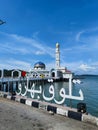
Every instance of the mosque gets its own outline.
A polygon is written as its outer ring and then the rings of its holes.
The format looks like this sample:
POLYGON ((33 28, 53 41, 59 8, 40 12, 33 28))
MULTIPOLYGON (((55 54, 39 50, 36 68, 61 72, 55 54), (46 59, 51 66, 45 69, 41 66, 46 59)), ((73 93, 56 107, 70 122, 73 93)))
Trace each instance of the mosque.
POLYGON ((61 79, 65 80, 63 79, 68 79, 70 75, 71 76, 74 74, 65 67, 61 67, 60 64, 60 47, 59 43, 56 43, 56 48, 55 55, 56 53, 55 61, 56 59, 55 68, 54 69, 48 70, 46 69, 46 65, 42 62, 38 62, 34 64, 34 68, 30 70, 28 74, 27 75, 31 77, 38 78, 51 78, 55 80, 63 80, 61 79))

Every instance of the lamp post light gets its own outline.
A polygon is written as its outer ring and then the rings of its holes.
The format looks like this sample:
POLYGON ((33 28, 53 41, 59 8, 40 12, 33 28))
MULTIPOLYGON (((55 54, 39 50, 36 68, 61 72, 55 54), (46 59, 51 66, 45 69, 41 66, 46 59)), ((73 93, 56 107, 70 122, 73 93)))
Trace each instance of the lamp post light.
POLYGON ((5 23, 7 22, 0 20, 0 25, 4 24, 5 23))

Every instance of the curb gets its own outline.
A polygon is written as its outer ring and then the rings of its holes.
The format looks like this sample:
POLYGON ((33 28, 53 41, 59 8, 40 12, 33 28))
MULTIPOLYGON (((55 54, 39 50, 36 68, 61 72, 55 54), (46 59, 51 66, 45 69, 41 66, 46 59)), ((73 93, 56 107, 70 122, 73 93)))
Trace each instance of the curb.
POLYGON ((28 98, 17 96, 12 96, 2 92, 2 94, 0 91, 0 97, 7 98, 9 100, 13 100, 17 102, 19 102, 23 104, 27 104, 26 105, 40 109, 47 110, 45 111, 51 112, 55 114, 61 115, 64 116, 80 121, 93 124, 94 125, 98 126, 98 118, 94 116, 90 115, 88 115, 78 112, 70 110, 70 107, 69 109, 65 109, 66 107, 61 108, 59 107, 53 106, 56 104, 48 104, 48 103, 35 100, 30 99, 28 98))
POLYGON ((69 109, 68 113, 68 117, 74 119, 81 121, 82 121, 82 113, 71 111, 69 109))

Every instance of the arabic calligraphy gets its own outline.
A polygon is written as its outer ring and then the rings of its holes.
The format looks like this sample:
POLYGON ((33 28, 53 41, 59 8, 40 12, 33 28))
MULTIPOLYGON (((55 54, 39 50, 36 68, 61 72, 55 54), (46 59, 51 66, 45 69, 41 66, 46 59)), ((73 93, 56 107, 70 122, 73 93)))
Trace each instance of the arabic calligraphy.
POLYGON ((34 84, 30 87, 28 87, 29 79, 27 79, 27 87, 25 84, 24 89, 25 89, 23 94, 22 90, 22 86, 21 82, 18 86, 18 91, 16 92, 18 96, 19 95, 26 96, 28 92, 30 93, 31 97, 31 98, 35 98, 35 94, 38 94, 37 98, 38 98, 39 100, 41 95, 45 101, 52 101, 52 100, 57 104, 63 104, 65 101, 65 99, 70 99, 79 100, 83 100, 84 99, 82 90, 80 88, 79 93, 80 96, 73 96, 72 93, 72 80, 70 77, 69 82, 69 94, 66 94, 65 88, 61 88, 59 92, 59 94, 61 98, 60 99, 62 100, 57 100, 55 96, 55 87, 54 89, 53 81, 51 80, 49 80, 49 82, 53 82, 52 83, 50 86, 48 91, 49 95, 47 96, 45 89, 43 91, 41 84, 38 88, 37 90, 35 86, 37 86, 33 83, 34 84))

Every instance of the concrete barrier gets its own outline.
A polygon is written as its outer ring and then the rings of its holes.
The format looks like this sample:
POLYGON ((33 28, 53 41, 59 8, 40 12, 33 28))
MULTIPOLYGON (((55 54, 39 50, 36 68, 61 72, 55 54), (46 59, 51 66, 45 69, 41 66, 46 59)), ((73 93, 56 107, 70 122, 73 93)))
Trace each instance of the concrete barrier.
POLYGON ((83 114, 82 117, 82 121, 84 122, 91 123, 98 126, 98 118, 91 115, 87 115, 83 114))
POLYGON ((15 100, 16 102, 20 102, 20 98, 18 97, 16 97, 15 100))
POLYGON ((57 114, 65 116, 68 116, 68 110, 65 110, 61 108, 57 108, 57 114))
POLYGON ((27 99, 25 103, 26 105, 31 106, 32 106, 32 101, 27 99))
POLYGON ((53 113, 57 113, 57 107, 49 105, 47 107, 47 111, 52 111, 53 113))
POLYGON ((6 98, 7 98, 7 94, 4 94, 3 97, 6 98))
POLYGON ((25 104, 26 103, 26 99, 22 98, 20 99, 20 103, 25 104))
POLYGON ((39 102, 33 101, 32 102, 32 106, 38 108, 39 108, 39 102))
POLYGON ((15 102, 16 97, 15 96, 11 96, 11 100, 14 100, 15 102))
POLYGON ((71 111, 69 109, 68 113, 68 117, 71 118, 81 121, 82 121, 82 113, 71 111))
POLYGON ((39 109, 47 110, 47 105, 43 104, 44 103, 39 102, 39 109))
POLYGON ((4 94, 1 90, 0 95, 0 97, 3 97, 4 94))
POLYGON ((11 95, 7 95, 7 99, 11 99, 11 95))

